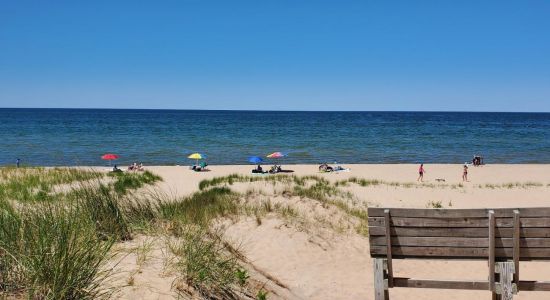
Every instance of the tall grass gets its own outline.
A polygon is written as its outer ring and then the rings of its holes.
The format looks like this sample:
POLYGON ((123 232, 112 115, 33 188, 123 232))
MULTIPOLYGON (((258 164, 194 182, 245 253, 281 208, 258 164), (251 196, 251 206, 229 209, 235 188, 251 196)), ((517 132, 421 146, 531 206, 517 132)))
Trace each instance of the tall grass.
POLYGON ((10 199, 22 202, 33 202, 57 199, 61 196, 52 194, 54 186, 63 184, 67 184, 101 178, 103 174, 87 170, 67 168, 0 168, 0 198, 10 199))
POLYGON ((235 215, 238 211, 238 195, 225 187, 217 187, 207 190, 198 192, 180 201, 159 203, 159 213, 161 218, 169 220, 176 220, 185 223, 189 223, 203 225, 207 225, 215 218, 230 215, 235 215))
POLYGON ((101 283, 109 276, 108 272, 101 271, 103 265, 108 258, 108 253, 114 241, 110 239, 101 239, 96 233, 94 224, 77 205, 67 207, 56 204, 45 204, 30 208, 28 207, 17 212, 4 209, 0 212, 0 266, 2 270, 0 278, 0 294, 24 295, 28 298, 37 299, 94 299, 107 296, 109 291, 101 288, 101 283))
POLYGON ((82 209, 84 216, 92 221, 98 235, 105 239, 113 238, 119 240, 127 240, 131 238, 128 222, 124 215, 121 206, 128 200, 100 182, 96 184, 83 184, 79 189, 74 191, 73 195, 78 206, 82 209))
POLYGON ((110 249, 117 240, 131 239, 131 224, 140 220, 152 220, 157 213, 156 207, 133 201, 127 194, 131 190, 159 180, 159 177, 147 172, 137 175, 118 177, 113 184, 104 184, 101 180, 102 175, 98 173, 73 169, 13 168, 0 168, 0 298, 8 296, 36 299, 95 299, 108 297, 112 290, 104 288, 103 282, 110 276, 109 270, 104 268, 106 262, 111 258, 110 249), (73 184, 67 193, 60 194, 52 192, 55 185, 68 183, 73 184))
POLYGON ((194 289, 206 299, 238 299, 237 291, 237 284, 240 284, 238 274, 241 269, 235 256, 230 255, 230 250, 219 236, 208 231, 203 227, 191 225, 182 225, 186 227, 180 230, 183 234, 182 239, 169 244, 170 251, 178 258, 175 264, 176 268, 181 274, 185 274, 185 277, 180 279, 185 281, 186 284, 194 289))
POLYGON ((161 177, 152 173, 148 171, 141 173, 129 173, 127 172, 109 173, 109 176, 115 178, 113 185, 115 191, 120 194, 126 194, 130 190, 134 190, 150 184, 154 183, 158 181, 162 181, 161 177))

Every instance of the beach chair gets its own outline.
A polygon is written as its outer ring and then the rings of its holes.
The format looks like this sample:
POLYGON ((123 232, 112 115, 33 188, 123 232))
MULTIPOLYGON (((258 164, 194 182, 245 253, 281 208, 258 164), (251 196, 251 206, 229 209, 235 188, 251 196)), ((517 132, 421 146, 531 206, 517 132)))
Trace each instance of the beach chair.
POLYGON ((505 300, 513 299, 513 295, 521 291, 550 291, 550 282, 520 280, 520 261, 543 260, 550 261, 550 208, 484 209, 413 209, 391 208, 368 208, 368 217, 370 253, 374 260, 374 276, 375 300, 389 299, 389 288, 420 288, 482 290, 490 291, 492 299, 505 300), (447 260, 488 260, 488 280, 479 281, 471 280, 416 279, 401 277, 394 277, 392 263, 394 259, 447 260))

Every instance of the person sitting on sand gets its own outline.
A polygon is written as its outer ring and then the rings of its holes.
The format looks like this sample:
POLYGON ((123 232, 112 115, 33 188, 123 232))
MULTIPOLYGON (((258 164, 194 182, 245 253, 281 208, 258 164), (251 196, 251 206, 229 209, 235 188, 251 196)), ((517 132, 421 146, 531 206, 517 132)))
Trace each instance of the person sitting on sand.
POLYGON ((258 163, 257 168, 253 169, 252 172, 253 173, 264 173, 263 168, 262 169, 261 164, 260 166, 258 163))
POLYGON ((203 161, 204 162, 202 162, 198 165, 193 165, 190 169, 197 172, 206 171, 207 171, 207 168, 205 168, 209 165, 207 163, 203 161))
POLYGON ((327 163, 324 163, 319 166, 319 171, 324 172, 332 172, 334 170, 333 167, 329 166, 327 163))
POLYGON ((280 167, 276 165, 274 165, 274 167, 273 165, 269 171, 269 173, 274 174, 280 171, 280 167))
POLYGON ((112 172, 121 172, 123 171, 116 166, 118 165, 114 165, 113 170, 112 168, 112 172))
POLYGON ((423 182, 423 176, 425 172, 425 170, 423 166, 423 164, 421 164, 419 168, 419 176, 417 180, 418 181, 423 182))
POLYGON ((140 162, 138 166, 137 164, 137 171, 144 171, 143 163, 140 162))
POLYGON ((463 170, 463 174, 462 178, 464 182, 465 180, 467 183, 468 179, 467 177, 468 173, 468 167, 465 163, 464 165, 463 170))

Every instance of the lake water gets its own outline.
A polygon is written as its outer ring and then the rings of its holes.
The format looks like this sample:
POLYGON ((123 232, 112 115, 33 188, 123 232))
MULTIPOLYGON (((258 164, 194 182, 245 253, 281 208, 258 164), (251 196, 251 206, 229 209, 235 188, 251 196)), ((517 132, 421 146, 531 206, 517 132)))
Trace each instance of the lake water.
POLYGON ((550 113, 475 113, 441 112, 289 112, 243 111, 157 110, 44 109, 0 109, 0 165, 14 164, 17 157, 26 165, 105 165, 100 156, 105 153, 115 153, 121 155, 118 164, 125 165, 133 161, 140 161, 147 165, 190 164, 187 155, 194 152, 206 153, 209 164, 246 164, 248 155, 262 156, 278 150, 289 154, 281 163, 319 163, 323 162, 356 163, 460 163, 470 160, 474 154, 483 154, 486 163, 550 163, 550 113))

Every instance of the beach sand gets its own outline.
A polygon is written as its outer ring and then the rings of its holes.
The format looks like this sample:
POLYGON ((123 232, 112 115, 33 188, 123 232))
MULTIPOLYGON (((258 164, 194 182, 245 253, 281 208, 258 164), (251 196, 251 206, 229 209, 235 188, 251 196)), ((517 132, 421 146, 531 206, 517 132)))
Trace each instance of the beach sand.
MULTIPOLYGON (((340 232, 313 228, 306 229, 294 225, 280 218, 272 217, 263 220, 260 225, 252 218, 245 218, 225 224, 226 238, 238 245, 250 264, 246 267, 263 276, 273 292, 268 299, 374 299, 372 263, 367 237, 344 230, 340 232)), ((418 165, 397 164, 391 165, 372 164, 368 165, 346 165, 350 172, 319 173, 316 165, 283 165, 284 169, 294 170, 294 176, 317 175, 334 182, 354 177, 381 181, 378 185, 362 186, 353 184, 341 188, 352 193, 361 207, 394 207, 425 208, 436 202, 445 208, 539 207, 550 205, 550 165, 488 165, 469 168, 469 182, 462 182, 462 164, 449 164, 425 165, 424 183, 417 183, 418 165)), ((394 260, 394 272, 396 276, 432 279, 451 279, 484 280, 488 277, 487 261, 462 261, 458 262, 403 260, 394 260)), ((175 196, 185 196, 197 191, 199 181, 235 173, 249 175, 253 166, 232 166, 210 166, 210 171, 197 173, 189 170, 187 166, 149 166, 145 169, 162 176, 164 181, 156 185, 165 192, 175 196)), ((151 259, 134 279, 133 285, 123 288, 118 297, 130 299, 161 299, 173 297, 172 285, 174 276, 162 273, 161 259, 151 259)), ((391 299, 468 299, 472 297, 490 298, 490 291, 474 291, 394 288, 390 290, 391 299)), ((338 220, 344 228, 349 225, 347 218, 334 210, 324 209, 318 202, 278 196, 272 196, 272 201, 292 204, 303 212, 333 223, 338 220)), ((521 264, 521 280, 550 280, 550 262, 526 262, 521 264)), ((514 299, 550 299, 550 292, 520 292, 514 299)), ((270 190, 266 183, 242 183, 230 186, 237 191, 244 192, 252 188, 270 190)), ((135 258, 125 257, 118 266, 120 272, 133 273, 135 258)), ((160 250, 154 250, 158 255, 162 254, 160 250)), ((140 243, 139 239, 130 243, 140 243)), ((262 197, 271 197, 269 193, 262 197)))

